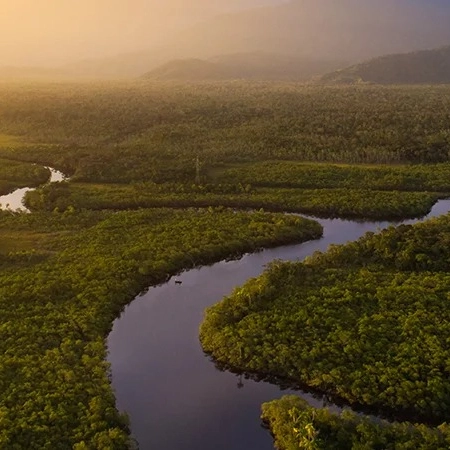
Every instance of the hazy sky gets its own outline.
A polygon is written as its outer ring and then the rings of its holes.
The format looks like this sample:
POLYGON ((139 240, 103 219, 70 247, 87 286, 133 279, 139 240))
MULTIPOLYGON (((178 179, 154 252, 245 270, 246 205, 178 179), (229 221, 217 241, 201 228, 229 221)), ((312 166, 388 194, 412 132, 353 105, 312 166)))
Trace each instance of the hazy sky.
POLYGON ((0 65, 59 64, 83 58, 114 54, 151 47, 155 42, 163 40, 166 33, 182 28, 213 15, 241 8, 280 3, 284 0, 0 0, 0 65))

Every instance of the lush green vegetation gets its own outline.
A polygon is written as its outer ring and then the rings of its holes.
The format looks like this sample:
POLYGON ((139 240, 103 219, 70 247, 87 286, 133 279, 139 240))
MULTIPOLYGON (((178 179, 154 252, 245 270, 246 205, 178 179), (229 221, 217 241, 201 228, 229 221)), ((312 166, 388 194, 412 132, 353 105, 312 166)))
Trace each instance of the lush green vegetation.
POLYGON ((398 417, 418 419, 434 423, 447 420, 450 416, 449 348, 450 318, 448 307, 450 256, 450 215, 421 224, 391 228, 378 235, 369 234, 355 243, 331 248, 327 253, 317 255, 303 263, 274 263, 260 278, 252 280, 208 311, 200 333, 202 345, 219 362, 243 371, 278 377, 316 389, 352 404, 369 407, 373 410, 398 417))
POLYGON ((0 368, 0 418, 1 424, 0 447, 15 449, 95 448, 104 449, 126 448, 128 439, 126 420, 118 414, 108 378, 104 339, 121 308, 147 286, 165 280, 182 269, 214 261, 261 247, 317 238, 322 234, 319 224, 296 217, 258 213, 236 213, 231 210, 180 211, 161 210, 114 213, 107 212, 14 214, 0 213, 0 309, 1 313, 0 368), (21 246, 13 248, 16 240, 21 238, 21 246))
MULTIPOLYGON (((0 159, 0 195, 6 194, 17 188, 26 187, 34 187, 44 183, 49 179, 50 175, 49 170, 41 166, 15 161, 0 159)), ((0 146, 2 141, 0 138, 0 146)))
POLYGON ((142 82, 136 84, 84 85, 0 85, 0 98, 5 107, 0 113, 0 130, 8 139, 0 141, 0 157, 51 165, 71 175, 71 184, 88 183, 66 189, 53 187, 29 198, 32 207, 51 210, 55 207, 124 208, 167 206, 175 207, 216 205, 302 212, 316 215, 381 218, 411 217, 425 214, 438 196, 448 193, 450 126, 447 87, 423 88, 323 88, 290 84, 245 83, 241 82, 197 85, 157 84, 142 82), (387 168, 379 163, 396 163, 387 168))
POLYGON ((228 162, 287 160, 359 163, 406 163, 447 161, 450 141, 450 97, 446 86, 409 88, 403 87, 309 87, 292 84, 230 83, 205 84, 192 86, 141 82, 136 84, 36 85, 0 85, 0 97, 3 107, 0 113, 0 133, 21 137, 35 145, 24 149, 3 147, 0 155, 49 164, 62 168, 79 180, 99 182, 166 181, 185 179, 192 183, 195 178, 195 156, 200 158, 203 176, 212 167, 228 162))
POLYGON ((371 191, 364 189, 283 189, 253 188, 249 185, 243 186, 242 184, 230 185, 217 184, 205 185, 162 184, 144 183, 124 185, 115 185, 75 184, 62 182, 49 185, 27 194, 26 203, 30 209, 52 211, 56 209, 63 211, 69 208, 84 209, 130 209, 160 207, 165 206, 174 208, 220 206, 248 209, 257 209, 262 208, 273 211, 297 212, 325 217, 360 217, 377 219, 418 217, 427 214, 440 195, 430 193, 389 191, 371 191))
MULTIPOLYGON (((0 85, 0 148, 2 189, 45 182, 49 172, 30 163, 59 168, 71 176, 71 181, 45 186, 27 196, 33 215, 0 212, 0 448, 125 448, 128 444, 127 421, 117 413, 108 378, 104 340, 116 315, 140 290, 186 268, 232 256, 264 246, 303 241, 320 236, 320 226, 297 218, 260 212, 260 208, 333 216, 386 218, 425 215, 436 199, 449 193, 450 88, 323 88, 290 84, 230 83, 189 86, 140 82, 133 84, 0 85), (223 207, 257 210, 239 214, 223 207)), ((201 334, 204 345, 220 359, 242 369, 272 374, 303 382, 352 402, 439 420, 447 417, 450 395, 447 381, 446 316, 444 299, 450 280, 447 276, 447 222, 441 220, 422 228, 401 228, 316 258, 303 265, 276 264, 261 278, 243 288, 223 305, 211 312, 201 334)))
POLYGON ((345 411, 338 415, 330 413, 328 409, 312 409, 306 402, 295 396, 287 396, 279 400, 273 401, 263 405, 262 418, 274 433, 276 448, 280 450, 296 450, 301 449, 312 450, 444 450, 450 447, 450 429, 447 423, 437 428, 430 428, 426 426, 409 423, 392 423, 371 420, 366 417, 359 416, 349 411, 345 411))
POLYGON ((439 164, 397 165, 393 166, 383 165, 314 164, 302 163, 290 161, 266 161, 255 163, 243 164, 236 167, 217 169, 213 178, 216 182, 241 183, 247 185, 276 188, 329 189, 335 189, 339 188, 352 189, 399 191, 423 191, 450 192, 450 163, 439 164))

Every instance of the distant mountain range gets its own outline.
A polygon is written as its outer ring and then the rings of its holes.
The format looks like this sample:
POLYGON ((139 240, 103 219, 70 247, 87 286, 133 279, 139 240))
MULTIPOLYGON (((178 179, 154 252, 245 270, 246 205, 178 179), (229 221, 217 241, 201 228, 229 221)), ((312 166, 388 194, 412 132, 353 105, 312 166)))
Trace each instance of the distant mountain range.
POLYGON ((320 78, 320 82, 344 84, 364 82, 383 84, 427 84, 450 83, 450 45, 437 49, 400 54, 396 54, 378 57, 356 65, 324 75, 320 78))
POLYGON ((317 81, 321 83, 344 84, 365 83, 388 84, 427 84, 450 83, 450 46, 435 49, 382 56, 348 67, 343 62, 321 61, 313 60, 291 56, 271 54, 259 52, 217 56, 207 60, 195 59, 174 60, 164 64, 157 68, 150 71, 144 75, 145 79, 168 81, 172 80, 181 81, 208 81, 234 79, 262 80, 297 81, 306 81, 315 76, 317 81), (335 70, 329 73, 325 73, 330 70, 335 70))
MULTIPOLYGON (((262 79, 303 79, 317 73, 322 74, 336 69, 342 64, 338 61, 346 61, 350 64, 387 54, 408 52, 440 47, 450 43, 450 0, 291 0, 281 4, 245 10, 230 14, 220 15, 181 32, 167 35, 163 46, 148 44, 148 50, 106 58, 81 61, 64 66, 53 72, 55 76, 72 76, 120 78, 140 77, 145 73, 149 78, 208 79, 239 78, 262 79)), ((18 75, 33 74, 38 70, 34 69, 17 69, 18 75)), ((9 68, 9 74, 17 70, 9 68)), ((139 45, 145 48, 146 42, 139 45)))
POLYGON ((211 81, 235 79, 260 80, 301 81, 306 81, 312 77, 340 67, 344 67, 346 63, 334 61, 321 61, 285 55, 271 54, 259 52, 241 53, 218 56, 205 60, 195 58, 174 60, 164 64, 150 71, 143 76, 147 79, 165 81, 173 80, 180 81, 211 81))
POLYGON ((64 69, 74 75, 120 77, 137 77, 167 62, 178 59, 194 58, 208 60, 216 55, 251 54, 262 52, 279 55, 294 55, 298 58, 322 61, 347 61, 351 63, 386 54, 413 51, 445 45, 450 42, 450 1, 438 3, 421 0, 293 0, 277 6, 255 8, 232 14, 222 15, 174 35, 168 35, 163 46, 153 47, 149 44, 149 50, 108 58, 84 61, 68 65, 64 69))

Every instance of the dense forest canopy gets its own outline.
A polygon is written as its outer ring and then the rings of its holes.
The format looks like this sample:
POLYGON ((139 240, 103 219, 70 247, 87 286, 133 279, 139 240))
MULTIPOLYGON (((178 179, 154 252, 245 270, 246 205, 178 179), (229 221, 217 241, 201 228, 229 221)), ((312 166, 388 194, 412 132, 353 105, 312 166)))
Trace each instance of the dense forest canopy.
POLYGON ((0 159, 0 195, 6 194, 12 191, 16 188, 31 186, 37 186, 46 182, 50 176, 49 170, 44 167, 37 165, 33 165, 29 163, 14 161, 7 159, 0 159))
MULTIPOLYGON (((260 277, 235 290, 233 294, 208 310, 200 334, 203 347, 219 363, 235 370, 283 380, 293 385, 307 386, 352 405, 396 419, 427 422, 430 426, 448 421, 450 394, 448 356, 449 322, 447 303, 450 286, 448 241, 450 236, 450 215, 413 226, 392 227, 378 234, 368 234, 355 243, 332 247, 324 254, 318 253, 304 262, 292 263, 276 262, 260 277)), ((439 438, 442 446, 434 444, 430 448, 444 448, 449 441, 448 428, 445 435, 439 438)), ((356 434, 353 430, 345 439, 346 445, 336 448, 356 448, 349 445, 356 434)), ((294 420, 285 418, 283 426, 295 428, 294 420)), ((336 433, 347 425, 334 423, 336 433)), ((293 436, 285 430, 277 437, 293 436)), ((316 448, 335 448, 330 443, 316 448)), ((392 446, 396 439, 392 437, 386 441, 392 446)), ((430 436, 439 434, 438 429, 430 431, 430 436)), ((337 421, 328 415, 327 421, 337 421)), ((282 445, 282 449, 295 448, 282 445)), ((376 433, 376 423, 371 426, 376 433)))
POLYGON ((195 179, 195 164, 193 160, 198 156, 204 170, 218 164, 266 160, 289 160, 364 163, 393 163, 448 162, 450 140, 448 87, 320 87, 286 84, 233 82, 192 85, 142 82, 130 84, 7 84, 0 85, 0 97, 3 107, 0 112, 0 133, 22 138, 24 147, 1 145, 1 154, 17 158, 56 164, 80 179, 99 178, 108 181, 161 181, 174 176, 195 179))
POLYGON ((300 218, 256 212, 251 214, 224 210, 193 210, 176 211, 157 209, 132 212, 81 212, 18 214, 0 211, 0 299, 1 322, 0 383, 2 387, 0 398, 0 447, 23 449, 63 448, 86 449, 129 449, 128 425, 126 418, 118 415, 108 376, 104 339, 123 306, 147 286, 161 282, 185 268, 218 260, 262 247, 317 238, 323 232, 318 224, 300 218))
POLYGON ((29 207, 48 209, 73 207, 82 208, 131 208, 155 206, 223 206, 293 211, 324 216, 373 217, 413 217, 425 214, 436 199, 448 193, 450 134, 447 86, 430 88, 331 87, 325 88, 292 84, 232 82, 188 85, 184 84, 140 82, 133 84, 35 84, 23 85, 7 84, 0 88, 0 97, 5 107, 0 112, 0 127, 4 143, 0 148, 0 157, 23 161, 38 162, 61 169, 71 176, 71 186, 51 186, 29 196, 29 207))
POLYGON ((274 432, 276 448, 280 450, 296 450, 300 448, 319 450, 344 450, 375 449, 392 450, 396 449, 439 450, 447 448, 450 444, 450 430, 448 425, 444 424, 437 428, 431 428, 424 425, 405 422, 401 423, 390 423, 383 421, 374 421, 347 410, 339 414, 333 414, 327 409, 316 409, 312 408, 298 397, 294 396, 286 396, 281 399, 264 404, 262 417, 265 422, 274 432))
MULTIPOLYGON (((329 217, 340 216, 377 219, 413 217, 426 214, 438 198, 449 196, 450 107, 449 87, 324 87, 293 84, 231 82, 187 85, 141 81, 134 83, 0 84, 0 188, 5 192, 19 186, 44 184, 49 176, 48 165, 70 174, 70 180, 42 186, 26 196, 32 215, 0 210, 0 305, 1 313, 0 410, 0 444, 7 448, 126 448, 130 445, 128 420, 117 412, 109 378, 104 340, 116 315, 141 290, 187 268, 265 247, 319 238, 323 230, 317 223, 294 216, 270 213, 261 210, 300 212, 329 217)), ((273 373, 308 384, 347 400, 382 410, 437 421, 447 419, 446 340, 445 303, 448 290, 448 217, 419 227, 394 229, 295 265, 275 263, 262 278, 251 282, 209 313, 201 334, 204 347, 218 358, 242 369, 273 373), (221 342, 235 343, 234 347, 222 348, 221 342)))
MULTIPOLYGON (((180 271, 269 247, 321 238, 323 230, 319 222, 288 213, 304 213, 315 217, 384 220, 423 217, 439 199, 450 197, 450 85, 450 4, 441 0, 214 0, 109 0, 65 2, 23 0, 6 4, 0 16, 0 41, 3 55, 0 77, 0 196, 22 187, 32 188, 23 199, 31 214, 0 206, 0 448, 15 450, 130 450, 136 448, 127 416, 117 411, 105 342, 113 322, 130 301, 150 286, 165 282, 180 271), (50 166, 69 176, 63 182, 49 183, 50 166), (74 82, 69 79, 77 77, 104 78, 101 82, 74 82)), ((415 226, 399 226, 295 263, 273 262, 260 277, 249 281, 207 312, 199 333, 202 346, 220 365, 240 373, 300 385, 347 405, 397 420, 391 423, 346 411, 340 414, 310 407, 294 395, 263 405, 263 417, 279 449, 444 449, 450 447, 450 314, 448 310, 450 283, 450 219, 449 215, 415 226)))

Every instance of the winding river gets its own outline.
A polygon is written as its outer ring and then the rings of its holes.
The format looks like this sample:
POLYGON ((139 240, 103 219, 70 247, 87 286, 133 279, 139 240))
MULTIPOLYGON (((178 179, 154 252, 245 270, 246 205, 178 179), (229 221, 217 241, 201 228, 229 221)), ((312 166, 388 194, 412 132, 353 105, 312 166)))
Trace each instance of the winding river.
MULTIPOLYGON (((130 416, 132 433, 142 450, 273 450, 272 437, 262 426, 259 418, 261 404, 289 392, 269 383, 244 379, 228 372, 219 371, 202 351, 198 339, 198 330, 205 308, 217 302, 251 277, 259 276, 268 263, 276 259, 295 261, 303 259, 316 251, 325 251, 330 244, 341 244, 357 239, 366 233, 402 223, 413 223, 450 212, 450 200, 439 200, 427 216, 419 220, 409 220, 401 222, 374 222, 316 219, 325 228, 322 239, 297 245, 285 246, 247 255, 236 261, 225 261, 185 272, 161 286, 153 287, 130 303, 115 322, 108 339, 109 359, 112 372, 112 382, 119 410, 127 412, 130 416)), ((33 188, 22 188, 0 198, 0 209, 29 212, 23 203, 24 195, 33 188)), ((314 406, 324 406, 324 401, 308 393, 296 391, 314 406)), ((49 167, 51 174, 49 182, 58 182, 67 179, 63 173, 49 167)))
MULTIPOLYGON (((133 436, 139 443, 141 450, 274 450, 271 435, 261 427, 259 416, 262 403, 279 397, 287 392, 268 383, 242 379, 231 373, 219 371, 203 353, 198 340, 198 330, 205 308, 219 301, 248 279, 259 275, 267 264, 275 259, 290 260, 301 260, 316 251, 325 251, 330 244, 340 244, 357 239, 369 231, 376 231, 398 222, 359 222, 336 219, 328 220, 317 219, 325 229, 323 239, 298 245, 286 246, 246 255, 240 260, 221 263, 184 272, 176 278, 183 284, 175 284, 174 278, 164 285, 153 288, 133 301, 115 322, 108 340, 109 356, 112 372, 112 380, 119 410, 129 413, 133 436)), ((442 215, 450 211, 450 200, 440 200, 425 219, 442 215)), ((315 406, 322 406, 323 402, 306 393, 299 393, 315 406)), ((418 220, 408 220, 400 223, 414 223, 418 220)))
MULTIPOLYGON (((34 188, 25 187, 23 188, 17 189, 11 193, 6 195, 0 196, 0 209, 7 210, 29 212, 29 210, 24 206, 23 201, 25 194, 30 191, 34 190, 34 188)), ((47 183, 57 182, 65 180, 66 176, 61 172, 49 167, 46 167, 51 173, 50 177, 47 183)))

